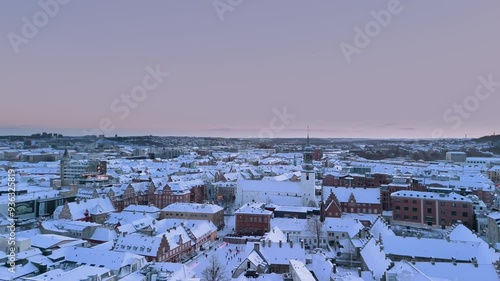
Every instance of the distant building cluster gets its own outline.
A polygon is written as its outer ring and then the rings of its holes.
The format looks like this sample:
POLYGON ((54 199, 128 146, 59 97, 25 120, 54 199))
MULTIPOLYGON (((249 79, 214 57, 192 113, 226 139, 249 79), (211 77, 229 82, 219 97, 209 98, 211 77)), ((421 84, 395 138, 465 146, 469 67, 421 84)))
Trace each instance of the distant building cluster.
POLYGON ((377 160, 364 159, 351 152, 373 147, 367 140, 323 144, 311 139, 263 143, 241 139, 135 137, 128 138, 96 136, 66 137, 55 134, 40 134, 25 138, 0 139, 0 280, 40 280, 134 280, 145 281, 210 280, 208 274, 217 275, 216 280, 342 281, 353 280, 498 280, 500 267, 500 201, 497 194, 500 181, 500 157, 469 157, 460 149, 472 146, 466 139, 461 143, 447 141, 395 143, 409 150, 449 149, 443 159, 434 161, 418 161, 396 158, 377 160), (9 188, 9 182, 15 182, 15 190, 9 188))

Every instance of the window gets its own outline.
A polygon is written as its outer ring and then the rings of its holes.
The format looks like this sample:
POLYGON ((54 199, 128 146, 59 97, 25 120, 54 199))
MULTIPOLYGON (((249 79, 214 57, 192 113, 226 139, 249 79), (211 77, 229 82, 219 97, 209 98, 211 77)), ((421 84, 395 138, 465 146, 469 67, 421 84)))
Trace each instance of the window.
POLYGON ((440 206, 446 206, 446 202, 440 202, 440 206))
POLYGON ((396 210, 400 210, 400 206, 396 206, 395 210, 396 208, 396 210))
POLYGON ((427 208, 427 212, 428 214, 432 214, 432 208, 427 208))
POLYGON ((416 200, 412 200, 413 205, 414 204, 417 204, 417 201, 416 200))
POLYGON ((417 208, 412 208, 413 213, 414 212, 417 212, 417 208))
POLYGON ((404 207, 404 211, 408 211, 410 209, 408 207, 404 207))
POLYGON ((464 217, 468 217, 468 212, 463 212, 462 215, 464 217))
POLYGON ((452 208, 453 207, 456 207, 456 203, 452 202, 454 203, 451 203, 452 208))
POLYGON ((417 221, 417 216, 414 216, 413 215, 412 220, 417 221))
POLYGON ((409 216, 408 215, 404 215, 404 219, 407 220, 409 219, 409 216))
POLYGON ((468 204, 463 204, 463 208, 468 208, 468 204))
POLYGON ((457 214, 457 212, 456 211, 452 211, 451 214, 452 216, 456 216, 457 214))

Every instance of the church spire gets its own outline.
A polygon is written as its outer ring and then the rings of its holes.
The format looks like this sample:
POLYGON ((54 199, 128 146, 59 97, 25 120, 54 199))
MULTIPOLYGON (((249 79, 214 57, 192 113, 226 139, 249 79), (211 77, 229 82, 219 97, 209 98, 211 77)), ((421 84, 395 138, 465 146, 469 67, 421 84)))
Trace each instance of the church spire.
POLYGON ((310 146, 309 133, 309 126, 307 126, 307 137, 306 146, 310 146))
POLYGON ((309 126, 308 129, 307 138, 303 153, 303 162, 302 166, 303 170, 307 171, 311 171, 313 170, 312 157, 312 147, 310 146, 309 131, 309 126))
POLYGON ((66 148, 63 155, 62 159, 64 160, 68 160, 70 159, 68 150, 66 149, 68 148, 66 148))

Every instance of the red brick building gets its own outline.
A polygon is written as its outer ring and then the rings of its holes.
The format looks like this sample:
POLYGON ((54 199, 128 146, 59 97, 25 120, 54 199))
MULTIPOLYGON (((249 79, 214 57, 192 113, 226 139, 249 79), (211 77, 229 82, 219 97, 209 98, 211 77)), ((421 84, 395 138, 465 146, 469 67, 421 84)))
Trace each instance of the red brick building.
POLYGON ((187 203, 191 201, 191 193, 187 185, 180 182, 167 182, 166 184, 156 189, 152 197, 153 203, 158 208, 162 209, 171 204, 177 202, 185 202, 187 203))
POLYGON ((323 187, 326 196, 328 196, 323 205, 325 209, 324 212, 325 217, 341 217, 341 213, 351 213, 374 214, 381 214, 382 210, 380 202, 380 192, 378 188, 358 188, 336 187, 335 188, 323 187))
POLYGON ((126 252, 144 256, 148 262, 156 261, 157 262, 177 262, 184 258, 192 255, 195 250, 195 246, 189 236, 189 233, 182 227, 178 227, 170 230, 166 233, 160 236, 130 235, 123 233, 119 236, 113 248, 113 251, 122 252, 126 252), (169 243, 170 240, 173 243, 169 243))
POLYGON ((420 191, 424 192, 427 191, 427 187, 418 183, 417 181, 411 178, 401 177, 397 177, 389 184, 381 187, 380 192, 382 208, 384 210, 392 210, 391 194, 395 192, 402 191, 420 191))
POLYGON ((473 202, 469 199, 456 193, 445 194, 441 194, 430 192, 406 191, 399 191, 391 194, 393 211, 393 221, 423 226, 425 225, 450 226, 459 221, 469 228, 473 230, 474 221, 473 202))
POLYGON ((235 223, 236 227, 235 230, 236 234, 241 235, 262 235, 270 230, 271 224, 272 212, 264 209, 265 204, 261 203, 247 203, 235 212, 235 223))
POLYGON ((116 187, 110 187, 102 189, 99 193, 109 196, 118 212, 133 204, 145 205, 149 205, 152 199, 155 189, 154 183, 147 181, 141 182, 135 182, 128 184, 124 184, 120 186, 116 187))
POLYGON ((192 180, 190 181, 170 181, 157 187, 155 185, 152 181, 135 182, 117 187, 110 187, 102 189, 100 193, 110 197, 117 211, 120 211, 133 204, 144 205, 148 205, 152 204, 160 209, 173 203, 178 202, 184 202, 203 203, 205 199, 206 186, 202 180, 192 180))
POLYGON ((193 203, 202 203, 205 201, 206 187, 205 183, 201 180, 193 180, 195 181, 190 181, 186 182, 190 190, 190 202, 193 203))
POLYGON ((317 148, 313 150, 313 154, 312 159, 315 161, 320 161, 322 159, 323 155, 323 149, 317 148))
POLYGON ((161 219, 166 218, 177 218, 189 220, 210 220, 220 231, 224 226, 224 209, 218 205, 210 204, 184 203, 177 202, 169 205, 162 209, 160 214, 161 219))
POLYGON ((451 187, 448 185, 436 183, 432 183, 428 185, 429 190, 446 190, 449 192, 455 191, 456 192, 463 196, 469 195, 470 194, 475 195, 489 207, 491 207, 494 202, 494 194, 495 190, 494 186, 490 186, 486 185, 479 187, 451 187))
POLYGON ((373 174, 366 174, 362 175, 358 174, 353 174, 331 173, 326 173, 323 178, 322 186, 338 186, 349 187, 353 186, 358 187, 379 187, 385 184, 389 184, 391 181, 391 175, 377 173, 373 174))

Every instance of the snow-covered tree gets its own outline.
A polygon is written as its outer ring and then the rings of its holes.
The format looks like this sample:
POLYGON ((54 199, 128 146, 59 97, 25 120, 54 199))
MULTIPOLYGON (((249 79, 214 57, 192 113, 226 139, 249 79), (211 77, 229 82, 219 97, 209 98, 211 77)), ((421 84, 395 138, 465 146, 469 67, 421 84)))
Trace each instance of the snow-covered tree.
POLYGON ((320 248, 320 240, 323 233, 324 223, 321 221, 319 216, 314 216, 310 218, 309 218, 307 222, 307 230, 316 236, 316 248, 320 248))
POLYGON ((202 276, 204 280, 211 281, 229 281, 230 279, 227 275, 225 265, 220 262, 215 255, 210 256, 210 257, 208 261, 209 263, 207 267, 202 271, 202 276))

